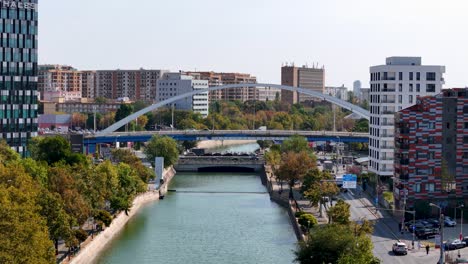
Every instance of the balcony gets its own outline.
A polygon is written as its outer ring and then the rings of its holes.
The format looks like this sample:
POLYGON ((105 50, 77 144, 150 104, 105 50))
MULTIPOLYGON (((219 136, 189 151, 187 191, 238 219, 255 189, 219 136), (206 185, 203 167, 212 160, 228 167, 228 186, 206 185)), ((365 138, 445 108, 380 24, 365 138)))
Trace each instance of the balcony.
POLYGON ((392 137, 396 136, 392 133, 383 133, 379 135, 382 137, 392 137))
POLYGON ((379 124, 382 126, 394 126, 395 124, 396 123, 392 122, 386 121, 388 122, 383 122, 379 124))
POLYGON ((380 146, 380 149, 392 149, 395 147, 388 145, 384 145, 380 146))
POLYGON ((381 103, 395 103, 395 99, 387 99, 385 100, 381 100, 381 103))
POLYGON ((384 110, 380 113, 383 114, 390 114, 392 115, 396 112, 388 110, 384 110))
POLYGON ((381 92, 394 92, 397 90, 394 88, 385 88, 381 89, 381 92))

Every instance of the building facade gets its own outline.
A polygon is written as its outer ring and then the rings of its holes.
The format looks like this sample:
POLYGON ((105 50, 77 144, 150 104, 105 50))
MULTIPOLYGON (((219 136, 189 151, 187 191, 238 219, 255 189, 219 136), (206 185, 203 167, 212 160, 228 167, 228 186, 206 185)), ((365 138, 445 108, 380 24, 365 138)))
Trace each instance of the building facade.
POLYGON ((325 94, 326 94, 337 98, 346 101, 348 101, 349 97, 348 90, 343 84, 341 87, 325 87, 324 95, 325 94))
POLYGON ((2 40, 0 45, 2 50, 0 54, 1 58, 0 89, 0 139, 4 140, 15 150, 23 155, 27 155, 27 145, 29 140, 33 137, 37 136, 38 126, 37 111, 38 107, 37 102, 38 93, 37 89, 38 75, 38 69, 37 65, 38 57, 38 1, 34 0, 24 1, 3 1, 0 7, 1 36, 2 40))
POLYGON ((157 81, 167 71, 159 70, 149 70, 141 69, 139 70, 100 70, 96 71, 95 84, 95 97, 103 97, 109 99, 115 99, 128 97, 130 100, 135 101, 141 100, 149 103, 153 103, 156 97, 157 81))
POLYGON ((468 88, 461 89, 445 89, 438 95, 418 98, 415 105, 400 111, 395 115, 395 155, 394 168, 395 186, 394 191, 395 203, 398 208, 412 208, 415 200, 424 200, 428 201, 441 200, 445 202, 456 198, 461 200, 468 197, 468 88))
MULTIPOLYGON (((165 73, 162 79, 158 80, 157 85, 156 102, 160 102, 171 98, 180 95, 197 90, 208 89, 208 81, 206 80, 194 79, 194 76, 187 75, 182 73, 165 73)), ((184 110, 191 110, 200 114, 205 117, 208 116, 209 110, 208 92, 204 92, 177 101, 173 103, 175 109, 184 110)))
POLYGON ((95 96, 96 88, 96 72, 94 71, 81 71, 82 75, 82 98, 86 98, 93 99, 97 96, 95 96))
MULTIPOLYGON (((286 65, 281 67, 281 84, 284 85, 303 88, 323 94, 325 91, 325 68, 310 68, 306 66, 299 67, 291 66, 286 65)), ((282 101, 289 104, 294 104, 300 102, 312 101, 316 100, 314 97, 307 95, 289 91, 282 90, 281 95, 282 101)))
POLYGON ((66 94, 66 98, 80 99, 82 92, 82 73, 70 66, 64 65, 40 65, 38 75, 38 90, 41 95, 41 99, 45 101, 46 94, 58 92, 62 94, 66 94))
MULTIPOLYGON (((233 84, 254 83, 258 83, 256 77, 249 74, 243 73, 223 73, 215 72, 209 71, 211 72, 185 72, 186 75, 192 76, 196 79, 207 80, 210 88, 211 87, 226 85, 233 84)), ((209 102, 218 101, 234 101, 238 100, 243 102, 253 100, 259 100, 259 91, 254 87, 244 87, 240 88, 226 89, 217 91, 213 91, 209 93, 209 102)))
POLYGON ((388 57, 385 65, 374 66, 370 67, 370 95, 369 107, 370 105, 369 153, 370 159, 369 170, 381 176, 392 177, 394 170, 394 113, 415 104, 418 96, 436 95, 440 92, 444 81, 443 75, 445 72, 445 66, 427 66, 421 65, 421 57, 388 57))
POLYGON ((361 93, 362 84, 360 80, 357 80, 353 82, 353 92, 354 96, 359 98, 361 93))

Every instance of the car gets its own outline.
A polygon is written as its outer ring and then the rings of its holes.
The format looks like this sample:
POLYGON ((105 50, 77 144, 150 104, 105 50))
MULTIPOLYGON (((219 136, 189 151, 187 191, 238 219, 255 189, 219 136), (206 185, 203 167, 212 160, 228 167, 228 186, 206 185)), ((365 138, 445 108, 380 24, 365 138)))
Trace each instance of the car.
POLYGON ((462 257, 458 258, 457 257, 456 262, 458 264, 468 264, 468 258, 460 258, 462 257))
POLYGON ((426 239, 435 237, 435 235, 439 234, 439 230, 436 228, 424 228, 422 229, 418 229, 415 231, 415 235, 420 239, 426 239))
POLYGON ((466 242, 464 242, 459 239, 455 239, 451 240, 447 240, 444 245, 446 250, 453 250, 460 249, 466 247, 466 242))
POLYGON ((451 219, 450 217, 446 216, 444 219, 444 226, 450 227, 454 227, 456 226, 456 222, 451 219))
POLYGON ((395 242, 392 247, 392 252, 396 255, 407 255, 408 251, 408 249, 405 243, 399 242, 395 242))
POLYGON ((439 220, 438 220, 434 218, 430 218, 425 221, 429 222, 434 228, 440 228, 440 224, 439 220))

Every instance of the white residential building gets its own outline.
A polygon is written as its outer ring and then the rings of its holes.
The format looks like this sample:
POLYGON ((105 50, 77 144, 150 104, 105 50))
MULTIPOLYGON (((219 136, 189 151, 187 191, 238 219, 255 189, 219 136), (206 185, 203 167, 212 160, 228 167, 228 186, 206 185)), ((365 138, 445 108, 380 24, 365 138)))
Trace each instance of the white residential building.
POLYGON ((421 57, 390 57, 386 59, 386 65, 370 66, 370 99, 369 103, 371 116, 370 119, 370 126, 369 149, 370 163, 369 170, 381 176, 393 176, 394 142, 394 113, 415 104, 418 96, 434 95, 440 92, 444 83, 445 66, 427 66, 421 65, 421 57))
POLYGON ((356 80, 355 82, 354 80, 353 87, 353 92, 355 96, 356 97, 360 97, 361 93, 361 91, 362 85, 360 80, 356 80))
POLYGON ((325 94, 326 94, 337 98, 346 101, 348 101, 349 97, 348 93, 348 89, 343 85, 340 87, 325 87, 324 95, 325 94))
MULTIPOLYGON (((197 90, 208 89, 208 81, 196 79, 192 76, 185 75, 181 73, 166 73, 157 83, 156 98, 156 102, 160 102, 171 98, 180 95, 197 90)), ((208 115, 209 106, 208 99, 208 92, 197 94, 174 102, 175 108, 181 110, 191 110, 200 113, 205 117, 208 115)))

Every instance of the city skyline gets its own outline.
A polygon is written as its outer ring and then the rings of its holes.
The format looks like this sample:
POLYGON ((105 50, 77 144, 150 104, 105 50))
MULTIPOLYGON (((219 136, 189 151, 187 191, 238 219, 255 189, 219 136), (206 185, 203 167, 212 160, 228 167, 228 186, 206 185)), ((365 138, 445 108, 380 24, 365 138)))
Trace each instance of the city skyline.
POLYGON ((369 86, 368 65, 377 65, 387 56, 422 56, 424 65, 445 65, 447 69, 445 88, 462 87, 468 84, 464 76, 468 52, 463 46, 465 36, 459 35, 468 24, 463 18, 463 10, 468 4, 460 0, 454 0, 449 3, 433 1, 395 1, 390 5, 374 10, 370 0, 360 0, 350 3, 336 0, 312 4, 305 1, 286 2, 274 1, 238 1, 235 6, 211 0, 196 1, 162 2, 143 0, 136 2, 113 0, 96 1, 84 0, 80 2, 43 0, 40 5, 41 15, 39 46, 39 64, 68 64, 80 69, 161 69, 194 71, 247 72, 257 76, 260 82, 281 83, 281 64, 294 62, 296 66, 316 64, 320 67, 324 65, 327 71, 326 86, 338 86, 343 84, 351 90, 353 80, 361 80, 364 88, 369 86))

